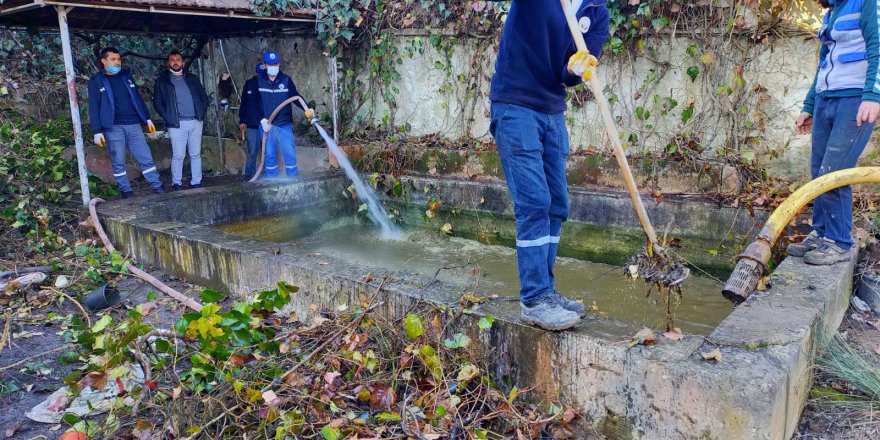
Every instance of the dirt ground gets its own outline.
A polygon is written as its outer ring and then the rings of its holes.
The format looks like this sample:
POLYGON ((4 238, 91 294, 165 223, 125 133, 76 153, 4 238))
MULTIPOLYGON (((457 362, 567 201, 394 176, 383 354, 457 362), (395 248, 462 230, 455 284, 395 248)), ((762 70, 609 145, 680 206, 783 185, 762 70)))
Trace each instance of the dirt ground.
MULTIPOLYGON (((39 310, 33 310, 26 316, 13 318, 10 334, 30 334, 34 336, 14 338, 10 346, 0 351, 0 382, 13 384, 19 390, 0 396, 0 433, 4 438, 27 440, 41 435, 54 440, 66 429, 67 425, 50 425, 32 421, 24 416, 25 412, 39 403, 62 385, 61 379, 83 363, 63 365, 56 359, 67 345, 59 334, 61 329, 58 323, 46 318, 51 312, 62 316, 72 313, 80 313, 79 308, 69 301, 65 301, 64 305, 60 307, 53 303, 39 310)), ((123 318, 129 309, 147 302, 149 293, 157 291, 154 287, 136 277, 128 277, 117 284, 117 289, 124 298, 120 304, 97 313, 88 312, 93 323, 102 315, 108 313, 115 318, 123 318)), ((160 293, 155 294, 158 307, 144 320, 159 328, 173 328, 173 324, 185 310, 177 301, 160 293)), ((196 299, 201 289, 157 270, 148 271, 171 287, 196 299)))

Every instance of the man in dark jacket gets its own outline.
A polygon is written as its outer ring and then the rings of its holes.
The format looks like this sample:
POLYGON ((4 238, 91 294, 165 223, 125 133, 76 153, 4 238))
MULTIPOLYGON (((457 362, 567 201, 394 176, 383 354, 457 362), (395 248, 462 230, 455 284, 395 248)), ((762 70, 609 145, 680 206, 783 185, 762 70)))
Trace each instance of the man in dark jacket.
POLYGON ((241 131, 247 142, 247 159, 244 172, 244 180, 248 181, 255 175, 257 157, 261 144, 262 134, 260 121, 262 118, 262 114, 258 84, 258 75, 265 71, 264 63, 258 63, 255 68, 255 75, 246 81, 243 87, 239 110, 239 126, 241 131))
POLYGON ((142 174, 156 194, 164 191, 150 151, 140 124, 146 124, 151 133, 155 135, 155 127, 149 116, 148 110, 129 71, 122 69, 120 52, 111 46, 101 50, 101 62, 103 69, 95 74, 88 83, 89 110, 90 126, 95 133, 94 142, 99 146, 108 145, 114 178, 123 198, 130 198, 133 194, 130 182, 127 177, 125 153, 126 147, 140 166, 142 174))
POLYGON ((499 45, 494 75, 490 87, 491 113, 490 131, 495 138, 502 166, 514 205, 518 270, 520 281, 521 318, 525 322, 548 330, 562 330, 576 325, 585 313, 583 304, 567 299, 556 290, 553 271, 562 225, 569 211, 565 168, 569 150, 568 136, 565 118, 567 87, 575 86, 590 76, 609 33, 609 13, 603 0, 583 0, 576 12, 578 23, 586 41, 589 51, 577 52, 560 3, 541 0, 512 0, 499 45))
POLYGON ((160 73, 155 82, 153 100, 154 107, 163 119, 172 144, 172 190, 182 190, 183 161, 189 151, 191 170, 191 188, 201 187, 202 174, 201 155, 201 147, 203 124, 206 114, 208 102, 207 94, 199 80, 195 75, 186 72, 182 55, 175 50, 167 56, 168 69, 160 73))
MULTIPOLYGON (((282 108, 270 125, 268 119, 274 110, 284 101, 295 96, 301 96, 291 78, 280 71, 280 58, 276 52, 270 50, 264 54, 263 59, 266 71, 258 75, 258 87, 263 118, 260 122, 264 131, 268 132, 264 168, 267 178, 278 177, 278 166, 276 156, 276 147, 281 149, 284 159, 286 176, 290 177, 298 175, 298 171, 294 139, 292 129, 292 111, 289 105, 282 108)), ((310 119, 314 118, 314 111, 306 107, 301 101, 297 103, 304 110, 306 118, 310 119)))

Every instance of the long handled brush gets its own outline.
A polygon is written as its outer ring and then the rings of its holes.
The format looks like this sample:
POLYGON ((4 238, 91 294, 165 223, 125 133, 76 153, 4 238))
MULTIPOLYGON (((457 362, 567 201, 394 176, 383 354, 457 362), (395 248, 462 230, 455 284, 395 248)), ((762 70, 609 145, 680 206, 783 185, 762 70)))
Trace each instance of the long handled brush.
MULTIPOLYGON (((588 81, 594 96, 607 132, 613 147, 613 151, 621 170, 627 190, 647 239, 647 245, 627 262, 627 273, 634 277, 638 276, 660 289, 667 288, 679 295, 681 294, 680 284, 689 274, 689 270, 681 263, 671 257, 661 245, 641 199, 616 126, 613 120, 608 102, 604 95, 604 88, 597 75, 593 74, 588 81), (630 269, 635 266, 635 270, 630 269)), ((570 32, 579 51, 589 51, 579 27, 576 14, 583 0, 560 0, 570 32)))

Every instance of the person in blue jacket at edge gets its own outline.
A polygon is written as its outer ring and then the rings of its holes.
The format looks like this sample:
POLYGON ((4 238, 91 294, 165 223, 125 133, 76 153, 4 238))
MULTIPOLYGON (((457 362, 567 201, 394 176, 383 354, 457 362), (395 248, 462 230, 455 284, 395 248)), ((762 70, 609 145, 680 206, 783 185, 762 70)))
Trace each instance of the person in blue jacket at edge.
MULTIPOLYGON (((281 149, 284 160, 285 173, 287 177, 298 176, 298 170, 294 138, 292 128, 292 120, 293 114, 289 105, 284 107, 276 116, 270 125, 268 119, 277 106, 289 98, 300 95, 292 79, 280 70, 280 57, 275 51, 266 51, 263 56, 265 71, 258 74, 257 84, 260 95, 260 100, 262 116, 260 123, 263 131, 268 132, 266 146, 264 168, 266 177, 270 179, 278 176, 278 166, 276 156, 276 147, 281 149)), ((306 107, 303 102, 296 102, 304 111, 304 116, 311 121, 315 116, 314 111, 306 107)))
MULTIPOLYGON (((812 134, 810 170, 813 179, 835 171, 855 167, 871 136, 880 108, 880 38, 878 27, 880 2, 876 0, 820 0, 819 4, 827 9, 818 37, 822 44, 819 53, 819 64, 813 84, 805 100, 802 112, 796 122, 796 131, 801 134, 812 134)), ((853 199, 851 187, 847 186, 826 192, 815 199, 812 214, 813 232, 801 242, 789 245, 786 250, 791 256, 803 257, 805 263, 816 265, 828 265, 850 259, 852 245, 853 199)))
POLYGON ((260 151, 262 135, 261 126, 262 113, 258 83, 258 78, 259 74, 265 71, 265 65, 261 62, 255 65, 255 74, 244 83, 240 102, 239 115, 239 126, 243 136, 246 140, 247 150, 247 158, 244 173, 244 180, 249 181, 255 173, 256 169, 257 157, 260 151))
POLYGON ((556 290, 553 271, 562 225, 567 218, 569 209, 565 168, 570 149, 565 121, 567 87, 572 87, 589 78, 609 34, 609 13, 603 0, 584 0, 576 15, 588 47, 589 53, 577 51, 559 1, 543 0, 512 0, 501 38, 490 90, 491 112, 490 132, 495 138, 507 184, 514 204, 517 260, 520 283, 521 319, 526 323, 548 330, 563 330, 575 326, 585 314, 584 304, 566 298, 556 290))
POLYGON ((157 130, 150 118, 148 110, 129 71, 121 67, 122 59, 119 51, 112 47, 105 47, 100 53, 102 69, 92 76, 88 83, 88 103, 90 126, 94 133, 94 143, 101 147, 108 146, 114 179, 124 199, 132 197, 133 192, 126 170, 126 148, 139 164, 142 174, 149 184, 153 192, 160 194, 165 192, 140 124, 145 124, 154 136, 157 130))

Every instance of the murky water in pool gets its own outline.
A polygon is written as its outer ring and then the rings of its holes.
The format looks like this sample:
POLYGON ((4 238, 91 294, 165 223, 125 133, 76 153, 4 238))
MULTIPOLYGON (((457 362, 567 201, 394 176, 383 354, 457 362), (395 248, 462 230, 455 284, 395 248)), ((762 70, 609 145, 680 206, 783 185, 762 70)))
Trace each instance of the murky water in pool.
MULTIPOLYGON (((503 246, 483 244, 472 240, 445 236, 438 231, 421 229, 410 230, 399 240, 384 239, 374 227, 352 223, 351 218, 320 219, 308 216, 284 214, 217 226, 220 230, 272 242, 289 242, 304 253, 319 253, 323 256, 340 260, 365 271, 370 271, 377 275, 404 272, 419 273, 470 289, 482 295, 494 294, 514 298, 518 296, 519 287, 515 250, 503 246)), ((645 298, 646 288, 644 283, 630 281, 622 275, 622 270, 613 266, 570 258, 558 258, 555 270, 557 289, 567 295, 584 301, 587 306, 596 305, 595 314, 606 315, 617 320, 599 318, 596 323, 602 327, 601 333, 622 336, 645 324, 660 329, 664 323, 662 303, 655 296, 645 298)), ((731 306, 720 294, 721 282, 692 275, 685 283, 683 297, 675 309, 676 324, 687 333, 707 334, 731 312, 731 306)))

